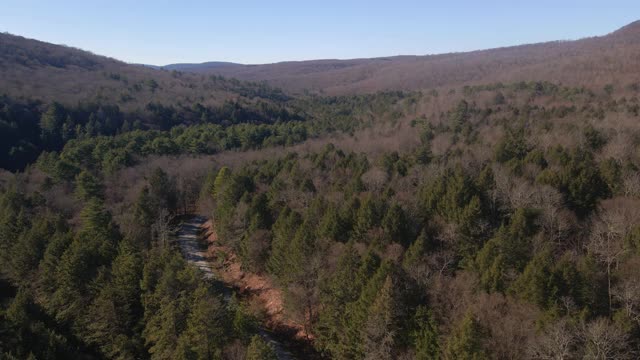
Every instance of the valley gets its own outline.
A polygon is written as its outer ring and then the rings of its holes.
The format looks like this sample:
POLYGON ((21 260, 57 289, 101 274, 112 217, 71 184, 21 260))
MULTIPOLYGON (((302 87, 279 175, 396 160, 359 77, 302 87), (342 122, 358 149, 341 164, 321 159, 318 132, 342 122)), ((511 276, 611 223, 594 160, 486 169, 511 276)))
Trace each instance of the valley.
POLYGON ((336 60, 289 61, 255 66, 223 61, 152 66, 133 64, 78 49, 5 33, 0 33, 0 357, 10 359, 214 359, 237 360, 302 359, 636 359, 640 353, 640 72, 640 23, 634 22, 602 36, 457 53, 336 60))

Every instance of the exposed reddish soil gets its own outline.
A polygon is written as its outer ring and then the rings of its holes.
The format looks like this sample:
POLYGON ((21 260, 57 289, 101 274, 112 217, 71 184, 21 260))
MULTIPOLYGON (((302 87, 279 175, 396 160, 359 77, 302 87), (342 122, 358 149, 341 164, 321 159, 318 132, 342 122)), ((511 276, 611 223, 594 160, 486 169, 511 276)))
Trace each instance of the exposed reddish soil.
POLYGON ((229 247, 221 245, 218 239, 213 222, 209 220, 203 224, 204 238, 208 244, 207 256, 215 269, 216 273, 225 284, 238 290, 241 295, 247 297, 251 303, 257 303, 264 312, 266 319, 265 326, 271 329, 292 334, 299 340, 309 341, 313 337, 305 332, 303 325, 287 318, 284 311, 284 300, 282 291, 274 286, 272 281, 266 276, 245 271, 241 267, 240 261, 235 253, 229 247))

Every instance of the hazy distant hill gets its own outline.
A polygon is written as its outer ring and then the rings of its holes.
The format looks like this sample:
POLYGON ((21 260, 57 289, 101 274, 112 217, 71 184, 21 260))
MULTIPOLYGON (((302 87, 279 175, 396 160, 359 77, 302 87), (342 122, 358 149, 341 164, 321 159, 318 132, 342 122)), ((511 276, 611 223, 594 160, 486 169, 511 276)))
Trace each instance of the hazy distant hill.
POLYGON ((79 101, 93 101, 115 103, 124 108, 138 108, 152 102, 171 104, 182 102, 187 103, 198 102, 207 105, 219 104, 227 100, 242 97, 282 97, 263 85, 223 79, 216 76, 205 76, 164 70, 150 66, 129 64, 110 58, 67 46, 53 44, 4 33, 0 35, 0 95, 4 94, 16 97, 22 96, 47 101, 54 100, 65 103, 75 103, 79 101))
POLYGON ((236 63, 229 62, 225 62, 211 61, 213 62, 197 63, 183 63, 171 64, 158 67, 167 70, 172 70, 194 72, 205 72, 221 68, 232 67, 240 67, 244 65, 236 63))
POLYGON ((573 41, 559 41, 461 53, 423 56, 398 56, 382 58, 341 60, 318 60, 256 65, 246 65, 224 62, 208 62, 200 64, 172 64, 161 67, 129 64, 74 48, 42 42, 8 34, 0 34, 0 87, 4 93, 14 96, 27 96, 47 100, 69 101, 94 100, 114 102, 124 107, 138 107, 153 101, 166 103, 195 102, 214 104, 240 96, 265 96, 264 85, 233 81, 204 75, 219 75, 244 81, 267 83, 294 93, 307 90, 328 94, 366 93, 389 90, 414 90, 453 86, 520 81, 549 81, 572 85, 603 86, 609 83, 630 83, 640 81, 640 22, 635 22, 608 35, 573 41))
MULTIPOLYGON (((266 81, 273 85, 293 91, 308 89, 334 94, 369 92, 394 89, 412 90, 444 86, 502 81, 509 82, 524 80, 543 80, 585 85, 603 85, 609 82, 624 81, 637 81, 640 77, 640 64, 637 60, 640 55, 640 22, 635 22, 605 36, 572 41, 559 41, 461 53, 421 56, 400 56, 384 58, 341 60, 320 60, 280 63, 260 65, 197 67, 195 71, 212 73, 252 81, 266 81)), ((186 71, 191 69, 181 68, 186 71)))

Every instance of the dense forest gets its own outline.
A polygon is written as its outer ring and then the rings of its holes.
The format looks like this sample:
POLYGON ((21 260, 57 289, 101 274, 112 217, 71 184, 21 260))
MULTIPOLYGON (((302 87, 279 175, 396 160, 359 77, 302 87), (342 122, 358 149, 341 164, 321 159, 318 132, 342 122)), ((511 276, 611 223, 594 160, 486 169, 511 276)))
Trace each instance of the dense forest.
MULTIPOLYGON (((516 81, 339 96, 292 95, 266 85, 130 66, 123 74, 151 76, 157 72, 159 80, 125 101, 108 96, 27 96, 9 86, 0 99, 0 219, 0 354, 6 359, 277 359, 277 351, 263 336, 270 330, 300 359, 636 359, 640 354, 640 85, 634 81, 578 86, 549 81, 516 81), (261 305, 219 279, 208 279, 183 256, 175 239, 183 223, 196 213, 211 219, 215 232, 208 259, 222 267, 235 255, 243 272, 265 278, 283 300, 282 321, 302 329, 299 337, 272 328, 261 305), (209 99, 204 83, 213 83, 227 95, 209 99), (195 85, 171 88, 166 78, 195 85)), ((125 65, 67 48, 35 57, 32 43, 22 51, 2 51, 0 69, 13 63, 55 72, 80 67, 104 75, 105 67, 125 65)), ((110 72, 111 81, 121 81, 121 90, 131 90, 118 74, 110 72)), ((17 47, 18 38, 3 39, 17 47)))

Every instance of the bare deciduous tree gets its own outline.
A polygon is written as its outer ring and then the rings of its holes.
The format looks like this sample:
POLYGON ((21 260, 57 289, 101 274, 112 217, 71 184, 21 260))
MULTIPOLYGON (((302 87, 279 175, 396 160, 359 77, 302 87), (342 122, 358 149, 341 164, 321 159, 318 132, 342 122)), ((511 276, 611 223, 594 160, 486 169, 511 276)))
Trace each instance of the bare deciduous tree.
POLYGON ((388 176, 386 172, 378 167, 374 167, 366 172, 361 176, 361 179, 365 185, 368 189, 374 192, 381 191, 384 187, 387 182, 388 176))
POLYGON ((593 222, 590 239, 588 246, 588 250, 598 258, 606 267, 608 283, 609 312, 612 306, 611 281, 611 272, 613 267, 617 265, 620 259, 625 253, 627 249, 625 245, 625 238, 640 219, 640 209, 636 201, 624 198, 616 198, 603 202, 596 217, 593 222))
POLYGON ((171 237, 176 230, 175 226, 171 225, 175 217, 165 208, 162 208, 158 213, 158 215, 156 219, 152 225, 152 235, 155 239, 160 247, 164 247, 168 246, 170 241, 171 237))
POLYGON ((634 277, 627 279, 621 283, 616 285, 612 290, 613 297, 621 304, 626 315, 631 319, 637 322, 640 322, 640 281, 634 277))
POLYGON ((550 325, 545 328, 542 334, 534 338, 528 349, 528 355, 533 359, 556 360, 563 360, 572 358, 577 339, 565 320, 560 320, 559 322, 550 325))
POLYGON ((623 360, 628 359, 635 359, 635 352, 630 347, 628 334, 623 331, 609 320, 605 318, 599 318, 583 326, 581 333, 582 340, 584 341, 584 359, 602 360, 609 359, 623 360))
POLYGON ((640 173, 636 172, 632 172, 624 177, 623 181, 624 195, 627 197, 631 197, 640 198, 640 173))

